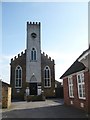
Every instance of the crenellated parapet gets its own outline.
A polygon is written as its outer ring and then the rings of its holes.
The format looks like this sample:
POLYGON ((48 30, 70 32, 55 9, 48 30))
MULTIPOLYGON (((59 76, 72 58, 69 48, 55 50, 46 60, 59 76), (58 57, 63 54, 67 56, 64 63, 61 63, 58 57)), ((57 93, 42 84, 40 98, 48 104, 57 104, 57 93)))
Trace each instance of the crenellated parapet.
POLYGON ((12 57, 11 62, 17 59, 26 54, 26 49, 23 53, 23 51, 19 54, 13 58, 12 57))
POLYGON ((50 59, 52 58, 50 57, 46 54, 44 52, 41 54, 49 60, 53 62, 54 62, 54 59, 50 59))
POLYGON ((27 25, 40 25, 40 22, 27 22, 27 25))

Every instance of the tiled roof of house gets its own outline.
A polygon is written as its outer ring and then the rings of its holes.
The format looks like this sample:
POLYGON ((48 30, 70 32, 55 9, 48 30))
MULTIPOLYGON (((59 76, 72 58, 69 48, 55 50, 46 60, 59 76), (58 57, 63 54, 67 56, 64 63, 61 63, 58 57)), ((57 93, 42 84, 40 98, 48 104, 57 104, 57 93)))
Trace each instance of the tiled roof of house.
POLYGON ((78 61, 78 59, 84 55, 85 53, 89 51, 89 49, 88 49, 84 51, 76 60, 66 71, 60 78, 61 79, 67 76, 80 71, 85 69, 86 68, 84 64, 78 61))
POLYGON ((77 59, 77 60, 81 57, 87 52, 90 50, 90 48, 89 48, 83 52, 77 59))
POLYGON ((10 87, 10 84, 9 84, 5 82, 1 81, 2 82, 2 86, 6 86, 10 87))
POLYGON ((69 68, 60 78, 61 80, 64 76, 65 77, 72 74, 76 72, 78 72, 85 69, 86 68, 83 63, 79 62, 76 60, 69 68))

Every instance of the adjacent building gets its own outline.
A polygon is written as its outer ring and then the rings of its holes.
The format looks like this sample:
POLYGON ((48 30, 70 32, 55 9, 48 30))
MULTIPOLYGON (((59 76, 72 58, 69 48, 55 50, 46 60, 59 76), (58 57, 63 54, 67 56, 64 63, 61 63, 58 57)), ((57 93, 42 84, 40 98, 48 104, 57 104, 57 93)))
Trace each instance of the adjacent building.
POLYGON ((1 98, 2 104, 2 108, 9 108, 11 105, 11 88, 10 84, 9 84, 5 82, 1 81, 2 85, 2 90, 1 88, 2 96, 2 100, 1 98))
POLYGON ((63 98, 63 87, 62 83, 56 80, 55 81, 55 97, 58 98, 63 98))
POLYGON ((64 96, 64 103, 68 105, 71 105, 80 109, 82 109, 86 111, 88 113, 90 113, 90 48, 86 50, 76 59, 76 60, 68 69, 60 78, 61 79, 63 79, 64 96))
POLYGON ((10 83, 10 84, 12 88, 12 99, 18 99, 23 100, 26 93, 26 89, 29 89, 29 95, 39 95, 43 92, 45 97, 54 97, 55 95, 55 63, 53 59, 43 52, 42 54, 41 51, 41 23, 35 22, 27 22, 27 46, 25 52, 21 52, 21 54, 17 54, 19 55, 13 59, 11 59, 10 67, 11 69, 10 76, 11 74, 10 83))

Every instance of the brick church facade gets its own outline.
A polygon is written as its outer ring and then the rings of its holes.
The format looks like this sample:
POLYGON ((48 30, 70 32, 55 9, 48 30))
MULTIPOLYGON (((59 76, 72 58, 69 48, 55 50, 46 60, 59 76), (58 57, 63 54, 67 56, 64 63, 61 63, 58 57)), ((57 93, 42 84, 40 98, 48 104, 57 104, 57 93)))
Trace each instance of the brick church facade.
POLYGON ((21 52, 21 54, 18 54, 18 56, 11 59, 10 68, 10 84, 12 88, 12 99, 16 99, 23 100, 25 95, 25 91, 28 86, 29 90, 29 95, 37 95, 37 96, 41 94, 43 90, 43 92, 45 97, 54 97, 55 95, 55 64, 53 59, 50 58, 52 57, 48 57, 48 55, 43 52, 42 54, 41 51, 41 37, 40 39, 41 33, 40 34, 41 25, 39 21, 39 23, 31 22, 27 22, 27 46, 25 52, 21 52))

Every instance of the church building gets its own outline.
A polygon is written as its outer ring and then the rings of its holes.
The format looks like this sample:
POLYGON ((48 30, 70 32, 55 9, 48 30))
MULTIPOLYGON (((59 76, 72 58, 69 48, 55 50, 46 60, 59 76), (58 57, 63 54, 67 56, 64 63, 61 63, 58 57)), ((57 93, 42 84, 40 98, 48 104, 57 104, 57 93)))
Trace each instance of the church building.
POLYGON ((26 89, 29 88, 29 95, 40 95, 43 91, 44 96, 47 97, 54 97, 55 95, 55 63, 53 59, 43 52, 42 54, 41 51, 41 23, 35 22, 27 22, 27 44, 25 52, 21 52, 21 54, 18 54, 18 56, 11 59, 10 68, 10 84, 12 88, 12 99, 16 99, 23 100, 24 98, 26 89))

